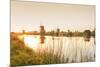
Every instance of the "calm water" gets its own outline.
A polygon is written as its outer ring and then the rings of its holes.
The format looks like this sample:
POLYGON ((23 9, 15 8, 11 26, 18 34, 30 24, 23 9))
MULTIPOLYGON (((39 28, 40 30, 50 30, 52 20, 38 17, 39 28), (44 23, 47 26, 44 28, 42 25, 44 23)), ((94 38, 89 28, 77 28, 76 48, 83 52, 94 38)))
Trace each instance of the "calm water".
POLYGON ((24 37, 24 43, 35 51, 39 51, 43 52, 44 51, 53 52, 53 54, 56 54, 61 57, 62 61, 64 62, 68 61, 66 62, 82 62, 91 61, 95 61, 95 48, 96 46, 94 42, 94 38, 92 38, 91 36, 90 41, 85 41, 83 37, 55 37, 57 36, 53 37, 49 36, 45 36, 44 43, 41 43, 41 41, 40 36, 36 35, 27 35, 25 36, 24 37))

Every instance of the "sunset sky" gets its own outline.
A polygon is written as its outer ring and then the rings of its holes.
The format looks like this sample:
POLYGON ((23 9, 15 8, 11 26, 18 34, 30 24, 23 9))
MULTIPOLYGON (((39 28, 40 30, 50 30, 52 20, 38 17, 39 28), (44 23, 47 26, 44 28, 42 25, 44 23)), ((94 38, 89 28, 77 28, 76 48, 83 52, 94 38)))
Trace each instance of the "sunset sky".
POLYGON ((24 29, 26 31, 39 31, 39 27, 40 25, 44 25, 46 30, 47 31, 48 31, 59 28, 63 31, 67 31, 69 29, 72 31, 79 30, 77 31, 82 31, 86 29, 94 30, 95 26, 95 6, 93 5, 80 5, 64 4, 48 3, 35 2, 29 1, 31 2, 27 1, 12 1, 11 4, 11 31, 14 32, 22 31, 24 29))

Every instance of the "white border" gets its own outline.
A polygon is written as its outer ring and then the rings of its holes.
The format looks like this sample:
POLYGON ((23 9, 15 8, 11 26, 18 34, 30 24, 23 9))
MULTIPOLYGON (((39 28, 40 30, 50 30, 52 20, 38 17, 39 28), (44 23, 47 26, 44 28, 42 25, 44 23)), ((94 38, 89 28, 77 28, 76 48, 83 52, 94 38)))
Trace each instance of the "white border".
MULTIPOLYGON (((33 1, 46 2, 51 2, 62 3, 66 3, 79 4, 83 4, 94 5, 95 4, 95 0, 24 0, 25 1, 33 1)), ((22 1, 23 1, 23 0, 22 0, 22 1)))
POLYGON ((9 53, 10 55, 10 48, 9 50, 10 46, 9 42, 10 40, 9 39, 9 35, 10 25, 9 27, 10 23, 9 24, 10 20, 10 6, 9 2, 11 1, 8 0, 0 0, 0 67, 8 67, 9 65, 10 57, 9 53))

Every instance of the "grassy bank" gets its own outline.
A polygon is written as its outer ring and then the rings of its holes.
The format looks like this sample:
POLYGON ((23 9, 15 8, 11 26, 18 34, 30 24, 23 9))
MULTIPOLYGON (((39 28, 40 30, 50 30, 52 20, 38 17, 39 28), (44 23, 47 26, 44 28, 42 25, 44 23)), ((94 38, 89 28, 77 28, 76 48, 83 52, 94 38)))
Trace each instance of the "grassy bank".
POLYGON ((17 35, 12 35, 11 33, 11 37, 10 41, 11 39, 10 44, 10 65, 13 66, 18 66, 29 65, 33 65, 48 64, 53 64, 60 63, 60 58, 58 56, 51 53, 45 51, 45 52, 38 53, 34 52, 35 51, 30 48, 26 46, 24 46, 26 45, 15 36, 17 35))

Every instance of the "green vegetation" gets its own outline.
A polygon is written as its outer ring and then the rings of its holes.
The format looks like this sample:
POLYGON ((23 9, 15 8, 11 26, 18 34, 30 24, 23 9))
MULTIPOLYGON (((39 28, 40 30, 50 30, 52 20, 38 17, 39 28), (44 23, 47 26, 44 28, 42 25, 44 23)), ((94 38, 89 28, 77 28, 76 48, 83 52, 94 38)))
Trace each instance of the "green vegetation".
POLYGON ((16 66, 31 65, 47 64, 53 64, 60 63, 60 58, 52 53, 46 52, 46 51, 41 53, 37 52, 37 53, 30 48, 26 46, 25 45, 24 43, 17 38, 17 35, 13 34, 11 34, 11 39, 10 43, 11 41, 10 48, 10 57, 11 55, 10 61, 11 59, 10 63, 12 67, 16 66))

